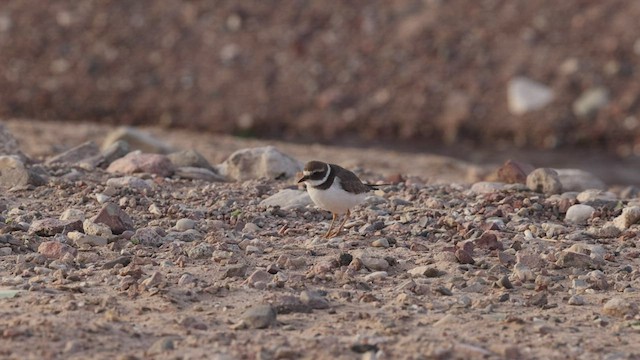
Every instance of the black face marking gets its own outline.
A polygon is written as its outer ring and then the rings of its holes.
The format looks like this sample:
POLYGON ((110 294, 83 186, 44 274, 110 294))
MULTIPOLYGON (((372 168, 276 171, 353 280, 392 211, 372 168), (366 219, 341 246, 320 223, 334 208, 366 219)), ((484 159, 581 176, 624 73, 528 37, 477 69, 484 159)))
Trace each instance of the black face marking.
MULTIPOLYGON (((319 185, 313 187, 315 188, 323 190, 329 189, 333 183, 335 178, 335 171, 332 167, 327 165, 329 168, 329 174, 325 182, 319 185)), ((316 180, 322 180, 326 174, 326 170, 316 174, 317 173, 312 173, 311 175, 311 179, 316 180), (315 179, 314 176, 318 176, 315 179)))

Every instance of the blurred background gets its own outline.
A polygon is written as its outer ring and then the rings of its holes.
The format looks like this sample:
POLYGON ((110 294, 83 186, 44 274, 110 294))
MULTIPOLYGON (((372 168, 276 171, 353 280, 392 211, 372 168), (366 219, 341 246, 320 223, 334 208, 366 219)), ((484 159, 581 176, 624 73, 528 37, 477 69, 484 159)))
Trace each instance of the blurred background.
POLYGON ((616 0, 372 0, 364 1, 284 0, 153 1, 103 0, 3 0, 0 9, 0 117, 164 126, 298 142, 317 141, 328 143, 377 144, 414 150, 437 146, 503 149, 595 149, 623 158, 640 156, 640 21, 640 1, 616 0))

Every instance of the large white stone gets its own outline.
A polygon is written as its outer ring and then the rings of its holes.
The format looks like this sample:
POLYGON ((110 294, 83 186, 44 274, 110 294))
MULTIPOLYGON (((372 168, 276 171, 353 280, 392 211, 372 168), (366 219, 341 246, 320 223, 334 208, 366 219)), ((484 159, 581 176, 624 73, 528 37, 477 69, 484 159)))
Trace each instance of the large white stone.
POLYGON ((548 87, 542 84, 524 77, 517 77, 512 79, 511 79, 508 85, 508 104, 510 112, 516 115, 521 115, 531 111, 541 109, 550 103, 554 98, 553 91, 548 87))
POLYGON ((281 179, 293 177, 298 172, 302 170, 302 164, 297 160, 281 152, 272 146, 265 147, 242 149, 235 152, 217 168, 219 173, 228 178, 239 181, 264 178, 271 179, 281 179))
POLYGON ((260 204, 262 206, 278 206, 285 210, 296 208, 300 208, 305 207, 313 203, 309 195, 306 191, 297 190, 293 189, 283 189, 277 193, 263 200, 260 204))

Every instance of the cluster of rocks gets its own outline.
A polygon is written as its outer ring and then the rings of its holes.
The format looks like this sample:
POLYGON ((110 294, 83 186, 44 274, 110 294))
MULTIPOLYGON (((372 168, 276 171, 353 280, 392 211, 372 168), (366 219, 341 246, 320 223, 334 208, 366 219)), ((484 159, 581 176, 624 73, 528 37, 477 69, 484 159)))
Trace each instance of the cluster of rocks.
MULTIPOLYGON (((638 322, 639 256, 635 242, 640 226, 640 204, 637 188, 610 188, 592 175, 576 169, 548 169, 514 161, 505 162, 488 181, 471 184, 432 185, 400 178, 372 193, 345 226, 346 235, 327 240, 321 237, 331 217, 313 206, 305 190, 289 181, 300 169, 301 163, 271 147, 239 150, 220 165, 211 165, 195 151, 176 151, 138 132, 119 130, 123 136, 111 136, 101 149, 89 142, 39 162, 11 154, 0 156, 0 178, 7 194, 0 201, 0 256, 3 260, 0 286, 11 288, 11 295, 42 312, 40 297, 48 294, 108 294, 98 300, 79 300, 79 295, 59 310, 70 313, 86 308, 113 323, 152 300, 174 304, 202 303, 196 307, 181 305, 175 312, 177 330, 168 336, 160 317, 147 327, 155 336, 145 343, 145 354, 159 354, 192 347, 216 331, 236 330, 233 336, 249 343, 263 329, 315 331, 335 347, 374 358, 402 353, 404 338, 396 334, 409 332, 415 351, 437 357, 501 356, 515 358, 538 354, 539 337, 549 333, 562 334, 555 319, 573 315, 575 307, 588 307, 592 316, 565 321, 567 327, 582 326, 587 337, 614 323, 618 332, 633 331, 638 322), (497 317, 506 329, 505 344, 483 344, 465 323, 488 327, 497 317), (414 329, 426 326, 462 334, 460 340, 442 339, 444 346, 422 345, 414 329), (339 329, 355 335, 334 340, 325 328, 341 318, 339 329), (528 325, 526 333, 535 335, 526 346, 519 344, 517 325, 528 325), (117 300, 122 295, 131 298, 131 303, 117 300)), ((261 348, 266 357, 299 358, 306 339, 293 335, 293 340, 261 348)), ((228 338, 220 338, 227 352, 240 356, 247 355, 247 347, 234 347, 228 338)), ((20 316, 13 320, 16 328, 4 336, 17 342, 24 330, 20 316)), ((75 339, 68 342, 63 354, 81 353, 85 348, 75 339)), ((389 182, 383 176, 372 176, 367 180, 389 182)), ((91 330, 111 334, 106 327, 91 330)), ((135 352, 139 345, 129 344, 128 349, 135 352)), ((592 351, 582 346, 577 353, 592 351)), ((320 342, 317 351, 327 351, 320 342)))

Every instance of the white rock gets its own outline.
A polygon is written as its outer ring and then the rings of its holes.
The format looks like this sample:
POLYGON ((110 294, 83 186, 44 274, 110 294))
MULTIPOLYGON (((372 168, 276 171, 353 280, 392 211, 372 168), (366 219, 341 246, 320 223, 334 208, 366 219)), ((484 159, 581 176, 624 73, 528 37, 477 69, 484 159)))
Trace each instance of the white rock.
POLYGON ((484 182, 477 182, 472 185, 470 191, 477 194, 490 193, 498 191, 505 189, 505 185, 504 183, 496 182, 486 182, 482 181, 484 182))
POLYGON ((252 148, 239 150, 234 153, 218 167, 219 173, 228 178, 239 181, 264 178, 271 179, 280 179, 293 177, 298 172, 302 170, 302 164, 295 159, 281 152, 271 145, 266 147, 252 148))
POLYGON ((607 105, 609 101, 609 94, 608 90, 602 87, 595 88, 589 89, 582 93, 579 98, 574 101, 573 106, 573 111, 576 116, 581 117, 585 117, 590 116, 597 112, 601 108, 607 105))
POLYGON ((306 191, 297 190, 293 189, 283 189, 277 193, 265 199, 260 202, 260 206, 268 207, 269 206, 279 206, 281 209, 286 210, 297 208, 302 208, 312 204, 314 204, 306 191))
POLYGON ((567 211, 565 218, 565 221, 572 222, 578 224, 584 224, 591 216, 595 212, 594 208, 588 205, 581 204, 571 205, 567 211))
POLYGON ((178 231, 184 231, 192 229, 196 228, 195 227, 195 221, 191 219, 185 218, 181 218, 183 219, 179 219, 176 223, 175 228, 178 231))
POLYGON ((614 297, 605 303, 603 307, 603 312, 608 315, 622 317, 626 315, 635 315, 637 312, 637 305, 628 299, 621 297, 614 297))
POLYGON ((383 279, 388 277, 388 273, 385 271, 375 271, 377 272, 373 272, 365 276, 364 279, 366 281, 375 281, 383 279))
POLYGON ((84 221, 85 217, 85 213, 81 210, 72 208, 69 208, 64 211, 60 216, 60 220, 79 220, 84 221))
POLYGON ((590 189, 595 189, 604 190, 606 187, 605 183, 594 175, 586 171, 579 169, 555 169, 561 182, 563 191, 568 192, 575 191, 579 192, 590 189))
POLYGON ((95 194, 96 199, 99 204, 103 204, 110 200, 110 196, 106 195, 102 193, 97 193, 99 194, 95 194))
POLYGON ((104 237, 111 237, 112 233, 111 229, 107 225, 100 223, 96 223, 88 219, 83 221, 83 227, 84 233, 88 235, 92 235, 104 237))
POLYGON ((517 77, 512 79, 511 79, 508 85, 508 106, 511 113, 517 115, 521 115, 531 111, 541 109, 550 103, 554 98, 553 91, 548 87, 542 84, 524 77, 517 77))
POLYGON ((119 177, 111 178, 107 180, 106 185, 112 187, 116 188, 120 188, 140 190, 151 190, 152 186, 150 184, 151 181, 147 182, 147 181, 137 177, 133 176, 125 176, 123 177, 119 177))
POLYGON ((614 193, 606 191, 594 189, 589 189, 583 191, 578 194, 576 198, 580 203, 584 203, 597 201, 612 202, 617 202, 617 197, 614 193))
POLYGON ((102 149, 106 149, 116 142, 122 140, 129 144, 130 150, 140 150, 146 153, 159 153, 166 154, 174 151, 168 144, 167 144, 162 141, 155 138, 148 133, 131 127, 120 127, 107 135, 102 145, 102 149))
POLYGON ((624 230, 628 228, 632 225, 636 223, 640 220, 640 206, 631 206, 623 209, 622 214, 617 217, 613 220, 613 225, 620 230, 624 230))

